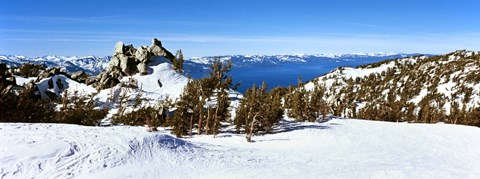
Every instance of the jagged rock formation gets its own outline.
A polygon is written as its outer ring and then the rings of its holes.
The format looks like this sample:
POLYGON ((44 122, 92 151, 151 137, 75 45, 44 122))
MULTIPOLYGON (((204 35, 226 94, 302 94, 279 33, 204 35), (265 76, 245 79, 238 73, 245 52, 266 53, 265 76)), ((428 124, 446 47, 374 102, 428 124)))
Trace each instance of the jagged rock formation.
MULTIPOLYGON (((63 70, 57 67, 46 69, 44 65, 37 65, 28 63, 18 68, 11 68, 18 71, 15 75, 18 75, 28 77, 38 77, 35 81, 30 82, 26 85, 33 85, 30 89, 37 89, 35 83, 38 83, 44 79, 49 79, 48 84, 49 88, 53 88, 54 81, 50 78, 56 75, 64 75, 78 82, 92 85, 98 89, 103 89, 110 88, 117 85, 123 77, 133 75, 137 73, 144 75, 148 74, 148 65, 155 57, 163 57, 173 62, 175 57, 172 53, 165 49, 160 41, 154 38, 150 46, 141 46, 137 48, 133 47, 133 45, 126 45, 121 41, 116 43, 114 49, 114 54, 109 62, 107 70, 96 76, 90 76, 83 71, 78 71, 72 74, 69 74, 63 70)), ((7 72, 8 69, 6 63, 0 63, 0 84, 7 92, 15 88, 21 87, 16 84, 16 80, 12 72, 7 72)), ((58 85, 58 81, 54 83, 63 91, 63 85, 58 85)))
POLYGON ((114 49, 114 54, 111 59, 108 65, 107 71, 99 74, 96 78, 92 78, 84 77, 82 78, 88 85, 93 84, 98 89, 104 89, 112 87, 118 84, 121 78, 125 76, 130 76, 139 73, 142 75, 148 74, 148 63, 151 62, 151 59, 157 57, 164 57, 172 61, 174 60, 175 56, 170 52, 163 47, 160 41, 154 38, 150 46, 141 46, 137 48, 133 47, 133 45, 126 45, 121 41, 116 43, 114 49))
MULTIPOLYGON (((22 91, 26 91, 30 93, 29 95, 34 98, 40 98, 40 95, 39 90, 37 86, 34 82, 33 80, 29 82, 22 86, 17 85, 17 82, 15 76, 13 76, 13 72, 11 68, 10 70, 5 63, 0 63, 0 94, 4 96, 5 95, 11 94, 12 91, 16 91, 16 93, 20 93, 22 91)), ((42 77, 39 74, 38 78, 42 77)))

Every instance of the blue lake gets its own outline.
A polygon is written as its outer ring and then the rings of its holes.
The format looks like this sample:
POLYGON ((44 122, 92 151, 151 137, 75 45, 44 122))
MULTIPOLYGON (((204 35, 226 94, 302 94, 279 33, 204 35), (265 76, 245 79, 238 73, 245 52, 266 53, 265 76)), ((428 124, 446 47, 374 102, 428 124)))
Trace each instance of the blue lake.
MULTIPOLYGON (((290 85, 297 85, 299 77, 305 82, 325 74, 338 67, 345 66, 355 67, 361 65, 377 62, 391 58, 381 57, 363 57, 361 58, 346 58, 342 59, 324 58, 318 58, 314 60, 309 60, 306 62, 285 62, 274 64, 263 64, 261 63, 257 64, 253 63, 246 65, 242 63, 235 64, 235 60, 232 60, 234 65, 230 72, 235 83, 240 83, 238 90, 243 93, 254 84, 261 85, 264 80, 267 84, 269 89, 279 86, 282 87, 286 87, 290 85)), ((208 70, 189 70, 187 65, 185 71, 193 78, 200 78, 204 76, 208 73, 208 70)))

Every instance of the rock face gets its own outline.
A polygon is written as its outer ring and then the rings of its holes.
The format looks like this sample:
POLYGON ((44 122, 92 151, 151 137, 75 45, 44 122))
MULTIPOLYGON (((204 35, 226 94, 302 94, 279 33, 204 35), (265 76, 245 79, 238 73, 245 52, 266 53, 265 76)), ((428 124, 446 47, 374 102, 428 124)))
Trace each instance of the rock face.
POLYGON ((6 74, 7 68, 6 64, 4 63, 0 63, 0 76, 4 76, 6 74))
POLYGON ((93 84, 99 89, 104 89, 112 87, 119 83, 121 78, 125 76, 130 76, 139 73, 142 75, 148 74, 148 64, 151 60, 151 59, 159 56, 167 58, 172 62, 175 56, 163 47, 161 42, 154 37, 150 46, 141 46, 137 48, 133 47, 133 45, 126 45, 121 41, 116 43, 114 49, 114 53, 109 64, 106 72, 101 73, 95 78, 81 79, 86 81, 88 85, 89 84, 93 84))
POLYGON ((84 83, 86 82, 89 77, 84 71, 78 71, 74 73, 69 77, 72 79, 79 82, 84 83))
POLYGON ((120 41, 116 43, 114 49, 114 53, 117 54, 122 54, 124 53, 123 49, 124 47, 124 43, 121 41, 120 41))

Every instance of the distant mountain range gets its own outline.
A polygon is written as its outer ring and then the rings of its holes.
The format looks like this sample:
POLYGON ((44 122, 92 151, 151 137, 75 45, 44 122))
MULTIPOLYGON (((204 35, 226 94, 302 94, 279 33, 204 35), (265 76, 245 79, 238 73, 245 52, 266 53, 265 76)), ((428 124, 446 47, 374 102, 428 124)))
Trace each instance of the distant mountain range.
POLYGON ((397 53, 388 53, 381 52, 377 53, 362 53, 340 54, 320 54, 310 55, 304 54, 282 55, 231 55, 215 56, 197 57, 193 57, 187 60, 187 61, 191 63, 202 64, 209 64, 216 58, 222 61, 231 60, 235 65, 240 67, 252 65, 276 65, 280 63, 300 63, 317 62, 320 60, 355 60, 369 58, 395 58, 411 56, 413 54, 397 53))
MULTIPOLYGON (((399 58, 416 55, 417 54, 395 53, 354 53, 350 54, 324 54, 308 55, 304 54, 282 55, 233 55, 194 57, 185 60, 184 67, 185 74, 195 78, 200 78, 207 74, 209 65, 216 57, 222 61, 232 60, 234 67, 231 72, 234 78, 234 83, 241 83, 239 90, 242 92, 248 88, 254 83, 259 84, 264 80, 272 87, 279 86, 286 86, 297 83, 298 78, 309 80, 326 73, 340 66, 350 66, 354 67, 360 65, 372 63, 387 59, 399 58)), ((60 67, 67 72, 72 73, 78 71, 84 71, 91 75, 96 75, 105 70, 108 66, 111 56, 102 57, 90 56, 78 57, 80 56, 53 56, 31 57, 11 55, 0 55, 0 63, 5 63, 9 66, 18 66, 24 63, 44 64, 48 67, 60 67)))
POLYGON ((68 72, 72 73, 78 71, 84 71, 90 75, 94 75, 98 74, 107 68, 109 62, 111 57, 109 56, 105 57, 87 56, 83 57, 73 56, 52 56, 34 57, 30 57, 14 55, 0 55, 0 63, 5 63, 9 66, 19 66, 24 63, 43 64, 48 67, 60 67, 68 72))
MULTIPOLYGON (((308 55, 304 54, 284 55, 230 55, 216 56, 194 57, 186 59, 187 69, 190 63, 190 66, 204 66, 210 64, 215 57, 223 61, 232 60, 235 66, 240 67, 246 67, 254 65, 268 66, 277 65, 281 63, 301 63, 316 62, 319 60, 339 60, 344 61, 355 60, 359 60, 367 58, 382 58, 384 59, 410 56, 413 54, 397 53, 385 53, 382 52, 378 53, 363 53, 341 54, 324 54, 308 55)), ((55 56, 29 57, 17 55, 0 55, 0 61, 10 66, 18 66, 24 63, 44 64, 48 67, 61 67, 69 72, 73 72, 81 70, 93 75, 97 74, 106 68, 110 60, 111 56, 102 57, 92 56, 55 56)))

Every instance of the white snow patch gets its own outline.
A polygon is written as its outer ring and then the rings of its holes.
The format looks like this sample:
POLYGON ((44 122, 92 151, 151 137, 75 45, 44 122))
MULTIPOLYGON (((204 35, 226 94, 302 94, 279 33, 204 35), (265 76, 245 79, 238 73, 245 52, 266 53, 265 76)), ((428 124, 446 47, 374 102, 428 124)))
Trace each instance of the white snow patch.
POLYGON ((254 143, 247 143, 243 135, 225 132, 220 134, 215 139, 211 136, 196 136, 192 138, 180 139, 171 136, 163 129, 156 133, 145 132, 145 128, 124 126, 108 127, 86 127, 77 125, 4 123, 0 125, 0 175, 4 178, 164 178, 352 178, 477 178, 480 174, 480 129, 476 127, 442 124, 420 124, 394 123, 345 119, 334 119, 325 123, 296 123, 285 121, 276 129, 284 132, 261 136, 254 136, 254 143))

